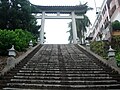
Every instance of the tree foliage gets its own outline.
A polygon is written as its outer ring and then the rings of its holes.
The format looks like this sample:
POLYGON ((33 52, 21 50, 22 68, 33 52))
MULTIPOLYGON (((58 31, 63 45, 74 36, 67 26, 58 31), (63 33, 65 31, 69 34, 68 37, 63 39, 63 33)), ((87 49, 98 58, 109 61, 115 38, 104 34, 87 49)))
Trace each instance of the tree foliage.
POLYGON ((16 50, 19 51, 24 51, 28 46, 30 40, 33 40, 34 42, 35 38, 30 32, 21 30, 22 29, 15 29, 14 31, 12 30, 8 30, 4 29, 6 30, 0 30, 0 55, 3 54, 7 55, 7 50, 11 48, 12 45, 14 45, 16 50))
POLYGON ((68 39, 70 44, 71 42, 72 44, 73 37, 72 24, 72 22, 70 22, 68 26, 70 29, 70 30, 66 32, 70 33, 70 35, 68 39))
POLYGON ((84 16, 84 19, 80 19, 82 20, 78 19, 76 21, 77 31, 77 35, 80 40, 81 44, 82 43, 82 39, 85 40, 85 35, 84 35, 87 30, 87 26, 88 28, 91 24, 90 20, 89 19, 86 15, 82 15, 84 16))
MULTIPOLYGON (((84 36, 86 35, 84 35, 87 30, 87 26, 88 28, 91 24, 90 20, 89 19, 85 14, 86 13, 82 14, 84 13, 80 13, 75 15, 79 16, 83 15, 84 17, 84 19, 76 19, 76 25, 77 31, 77 35, 81 43, 82 43, 82 40, 84 40, 84 36)), ((72 26, 72 22, 70 22, 68 27, 71 29, 68 31, 70 34, 69 38, 68 39, 70 42, 71 43, 73 39, 72 26)), ((92 8, 88 7, 87 4, 88 3, 86 3, 82 5, 87 6, 87 8, 84 8, 87 13, 88 10, 92 10, 92 8)))
POLYGON ((34 16, 31 15, 32 6, 31 5, 29 1, 30 0, 0 0, 1 4, 0 2, 0 29, 4 30, 5 29, 11 30, 20 29, 26 30, 31 32, 35 34, 39 33, 38 32, 38 29, 41 27, 36 25, 37 23, 37 22, 34 16))
POLYGON ((111 41, 111 45, 114 50, 116 50, 116 52, 120 52, 120 36, 112 36, 111 41))
POLYGON ((106 57, 107 57, 109 46, 109 42, 105 41, 94 41, 90 43, 90 49, 95 53, 105 58, 106 57))

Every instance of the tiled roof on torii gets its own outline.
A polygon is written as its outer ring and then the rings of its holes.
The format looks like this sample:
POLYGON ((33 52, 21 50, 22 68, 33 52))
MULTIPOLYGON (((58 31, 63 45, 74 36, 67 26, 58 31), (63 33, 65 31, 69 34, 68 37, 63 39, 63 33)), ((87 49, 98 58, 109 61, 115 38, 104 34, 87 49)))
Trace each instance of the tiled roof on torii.
POLYGON ((81 12, 86 13, 87 9, 87 6, 86 5, 82 5, 70 6, 46 6, 34 5, 34 7, 35 7, 40 10, 37 12, 47 11, 52 12, 56 11, 65 12, 72 12, 70 11, 81 12))

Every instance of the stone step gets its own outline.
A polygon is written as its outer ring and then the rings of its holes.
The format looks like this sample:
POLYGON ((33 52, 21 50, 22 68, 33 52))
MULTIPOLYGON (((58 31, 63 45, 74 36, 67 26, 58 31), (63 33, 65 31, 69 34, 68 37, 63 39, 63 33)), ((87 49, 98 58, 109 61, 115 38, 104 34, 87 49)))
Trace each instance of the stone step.
MULTIPOLYGON (((104 69, 104 68, 95 68, 95 67, 67 67, 65 68, 66 69, 66 71, 105 71, 105 70, 110 72, 114 72, 109 70, 109 69, 104 69)), ((22 68, 21 70, 24 70, 25 71, 26 70, 26 71, 40 71, 40 70, 60 70, 60 67, 49 67, 49 68, 22 68)), ((20 70, 20 69, 19 70, 20 70)))
MULTIPOLYGON (((100 79, 104 78, 105 79, 106 78, 107 80, 109 76, 111 79, 111 76, 114 80, 115 79, 120 80, 119 77, 118 78, 116 74, 114 77, 114 78, 112 77, 114 76, 102 75, 79 75, 69 74, 65 75, 61 74, 46 74, 36 75, 32 75, 26 74, 28 75, 24 74, 26 75, 15 75, 16 78, 17 77, 23 77, 27 78, 31 77, 35 78, 33 77, 39 77, 43 78, 41 77, 48 78, 58 78, 65 77, 73 79, 72 78, 74 79, 75 76, 77 80, 78 78, 81 79, 93 79, 91 78, 96 79, 102 78, 100 79)), ((14 76, 12 77, 8 76, 8 77, 3 78, 3 80, 8 79, 10 79, 14 77, 14 76)))
MULTIPOLYGON (((64 73, 17 73, 17 75, 21 75, 30 76, 34 76, 32 75, 37 76, 46 76, 44 75, 49 76, 62 76, 60 75, 64 73)), ((64 74, 67 76, 93 76, 91 77, 98 76, 102 76, 100 77, 105 76, 106 76, 106 77, 110 75, 108 74, 101 74, 103 73, 99 74, 95 73, 87 74, 76 74, 72 73, 70 74, 64 74)))
POLYGON ((12 81, 9 83, 7 83, 7 86, 12 86, 18 83, 24 84, 23 83, 25 84, 23 85, 30 84, 34 84, 32 85, 37 84, 44 84, 46 87, 46 84, 53 84, 51 85, 55 84, 54 85, 58 84, 63 85, 102 85, 100 84, 104 85, 113 84, 118 84, 117 81, 112 81, 110 80, 106 81, 108 80, 104 81, 69 81, 61 80, 63 81, 57 80, 42 80, 38 81, 34 80, 29 81, 23 80, 25 81, 20 80, 22 81, 17 80, 16 81, 12 81))
MULTIPOLYGON (((51 77, 44 76, 42 77, 43 76, 39 77, 35 76, 37 77, 33 76, 15 76, 12 78, 17 79, 32 79, 37 80, 35 79, 40 80, 51 80, 49 79, 58 80, 62 78, 60 77, 53 77, 55 76, 51 77)), ((76 77, 67 77, 68 80, 115 80, 111 77, 98 77, 100 76, 96 77, 88 77, 90 76, 86 77, 88 76, 84 77, 78 77, 80 76, 76 77)))
MULTIPOLYGON (((65 69, 66 71, 69 70, 82 71, 101 71, 105 69, 99 68, 79 68, 81 67, 72 68, 66 67, 65 69)), ((20 70, 28 70, 35 71, 39 70, 39 71, 43 69, 44 68, 23 68, 20 70)), ((44 69, 48 70, 59 69, 60 71, 60 67, 51 67, 47 68, 44 69)))
MULTIPOLYGON (((68 68, 72 66, 75 68, 78 68, 76 67, 81 68, 85 68, 83 67, 90 68, 100 68, 100 67, 92 65, 91 66, 89 65, 79 65, 81 64, 77 65, 72 64, 74 65, 70 64, 72 65, 68 65, 64 64, 66 68, 67 67, 68 68)), ((46 67, 48 66, 51 67, 60 67, 60 65, 54 65, 56 64, 49 65, 51 64, 47 65, 39 65, 35 64, 37 65, 32 66, 34 65, 24 66, 26 68, 35 68, 36 66, 39 67, 44 67, 42 66, 46 67)), ((62 64, 61 63, 61 65, 62 65, 62 64)))
MULTIPOLYGON (((80 70, 79 71, 77 70, 65 70, 66 74, 72 74, 70 73, 78 74, 82 74, 86 73, 87 74, 95 73, 102 74, 100 73, 107 74, 111 74, 113 72, 102 71, 104 70, 98 71, 99 70, 92 71, 94 70, 89 71, 89 70, 84 71, 80 70)), ((32 71, 28 70, 20 70, 19 73, 61 73, 61 71, 57 69, 53 70, 48 70, 48 68, 46 72, 46 70, 34 71, 30 70, 32 71)))
POLYGON ((6 80, 13 79, 33 79, 37 80, 35 79, 41 80, 45 79, 46 80, 50 80, 55 79, 53 80, 58 80, 62 78, 65 78, 71 80, 116 80, 120 82, 120 77, 118 75, 104 76, 84 76, 80 75, 82 76, 78 75, 71 75, 67 76, 69 75, 64 75, 64 77, 61 73, 61 75, 56 74, 58 75, 46 75, 44 74, 39 76, 35 75, 16 75, 12 77, 10 76, 5 77, 1 80, 5 80, 6 83, 6 80))
POLYGON ((102 90, 106 88, 116 88, 116 89, 120 87, 120 84, 110 84, 104 85, 106 84, 92 85, 68 85, 54 84, 31 84, 17 83, 11 83, 13 84, 9 83, 8 82, 8 86, 5 88, 3 88, 3 90, 7 90, 8 89, 9 90, 9 88, 15 88, 26 89, 30 90, 28 89, 38 89, 36 88, 43 89, 68 89, 66 90, 71 89, 96 89, 94 88, 98 89, 101 88, 102 90))
MULTIPOLYGON (((39 89, 28 89, 30 88, 26 89, 16 88, 5 88, 2 90, 41 90, 39 89)), ((48 89, 47 88, 47 90, 48 90, 48 89)), ((58 90, 58 89, 57 88, 57 90, 58 90)))
POLYGON ((61 78, 61 80, 53 80, 55 79, 51 80, 45 80, 47 79, 41 80, 42 79, 38 80, 28 79, 23 79, 19 78, 21 79, 13 79, 9 80, 12 81, 10 83, 16 82, 17 83, 58 83, 63 82, 69 84, 80 84, 80 85, 85 83, 89 84, 87 83, 91 84, 95 83, 93 84, 102 83, 100 84, 105 83, 103 84, 112 83, 117 83, 117 81, 115 80, 72 80, 66 79, 62 78, 64 79, 61 78))
MULTIPOLYGON (((114 71, 110 70, 112 71, 106 71, 102 69, 77 69, 79 68, 75 69, 72 69, 68 68, 70 69, 60 68, 49 68, 45 69, 41 68, 43 69, 26 69, 22 70, 24 69, 20 70, 20 72, 44 72, 44 71, 48 72, 59 71, 63 70, 64 71, 71 72, 75 71, 73 72, 102 72, 105 73, 103 72, 109 73, 118 74, 118 72, 114 71)), ((14 72, 13 70, 12 72, 14 72)), ((16 71, 15 70, 15 72, 16 72, 16 71)))

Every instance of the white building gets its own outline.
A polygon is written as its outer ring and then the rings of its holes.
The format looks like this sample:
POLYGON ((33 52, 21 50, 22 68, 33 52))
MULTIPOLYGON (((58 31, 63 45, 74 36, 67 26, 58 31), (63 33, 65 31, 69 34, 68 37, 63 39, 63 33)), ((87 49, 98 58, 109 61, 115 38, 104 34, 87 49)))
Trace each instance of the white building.
POLYGON ((111 36, 110 33, 110 23, 116 20, 119 20, 120 22, 120 0, 104 0, 100 9, 102 9, 98 12, 97 13, 97 17, 92 27, 92 33, 93 37, 92 35, 93 39, 92 38, 93 42, 95 39, 96 41, 100 40, 100 39, 99 35, 102 34, 102 40, 109 40, 111 36))

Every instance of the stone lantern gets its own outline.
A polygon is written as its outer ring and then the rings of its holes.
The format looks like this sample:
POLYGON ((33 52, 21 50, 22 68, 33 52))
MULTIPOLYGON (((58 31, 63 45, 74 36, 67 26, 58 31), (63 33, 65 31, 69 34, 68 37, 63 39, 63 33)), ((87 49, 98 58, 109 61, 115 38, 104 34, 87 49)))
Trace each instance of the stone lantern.
POLYGON ((40 38, 39 39, 38 37, 37 42, 40 43, 40 38))
POLYGON ((12 48, 7 51, 9 51, 8 55, 10 56, 14 56, 15 58, 16 54, 15 49, 14 50, 14 45, 12 45, 12 48))
POLYGON ((115 50, 110 47, 112 46, 109 46, 108 55, 108 57, 115 57, 115 50))
POLYGON ((86 48, 90 50, 90 41, 91 41, 93 37, 92 37, 88 36, 90 37, 86 37, 85 41, 86 39, 86 48))
POLYGON ((15 58, 14 57, 16 56, 16 52, 14 48, 14 46, 13 44, 11 49, 8 49, 8 55, 11 56, 7 58, 7 63, 6 61, 7 65, 7 70, 9 70, 9 69, 14 67, 15 65, 15 58))
POLYGON ((108 64, 112 66, 117 68, 117 65, 115 57, 115 50, 110 47, 112 46, 109 46, 108 55, 109 61, 108 59, 108 64))
POLYGON ((33 43, 31 39, 29 43, 30 49, 33 45, 33 43))

